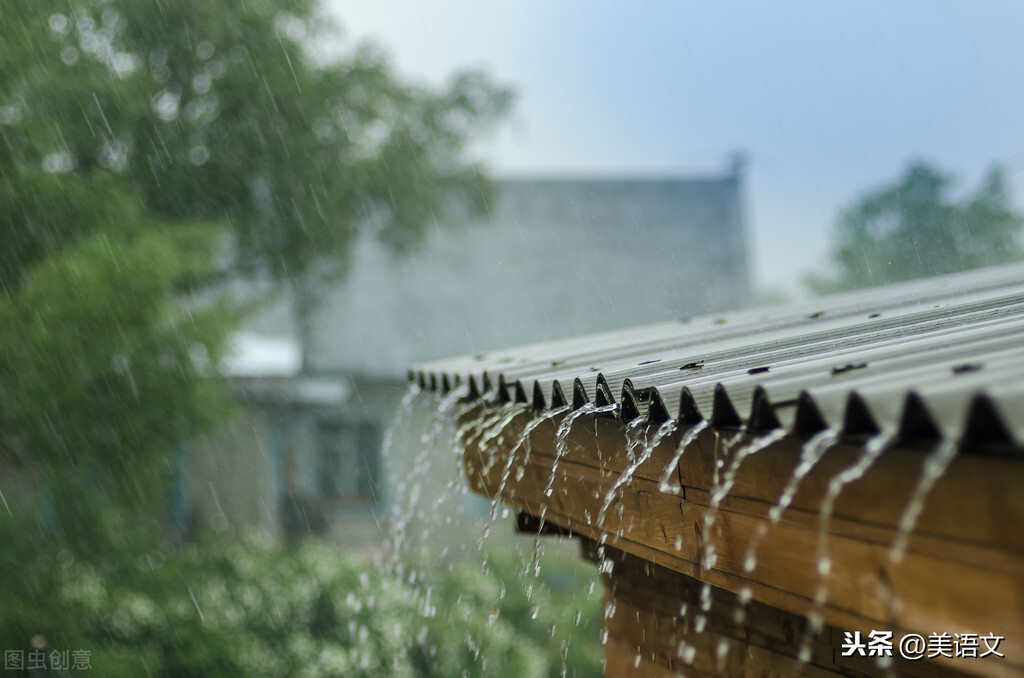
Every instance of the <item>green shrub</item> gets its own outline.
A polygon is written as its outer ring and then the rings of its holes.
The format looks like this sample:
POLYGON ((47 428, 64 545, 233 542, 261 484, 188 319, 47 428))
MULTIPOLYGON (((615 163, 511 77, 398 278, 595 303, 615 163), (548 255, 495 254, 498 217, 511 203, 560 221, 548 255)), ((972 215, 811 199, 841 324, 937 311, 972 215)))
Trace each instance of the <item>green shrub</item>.
POLYGON ((0 594, 0 646, 27 651, 44 641, 47 650, 91 650, 91 667, 104 676, 324 676, 409 678, 423 676, 581 676, 601 674, 597 641, 598 601, 581 594, 568 566, 554 565, 527 597, 515 553, 491 553, 486 570, 475 562, 418 573, 411 584, 408 569, 398 572, 347 556, 335 546, 312 540, 288 549, 254 541, 199 542, 164 555, 162 549, 129 548, 88 560, 54 544, 43 530, 6 521, 0 528, 5 547, 0 558, 0 573, 7 583, 0 594), (545 586, 544 577, 569 581, 569 587, 545 586), (587 621, 577 627, 577 606, 587 621))

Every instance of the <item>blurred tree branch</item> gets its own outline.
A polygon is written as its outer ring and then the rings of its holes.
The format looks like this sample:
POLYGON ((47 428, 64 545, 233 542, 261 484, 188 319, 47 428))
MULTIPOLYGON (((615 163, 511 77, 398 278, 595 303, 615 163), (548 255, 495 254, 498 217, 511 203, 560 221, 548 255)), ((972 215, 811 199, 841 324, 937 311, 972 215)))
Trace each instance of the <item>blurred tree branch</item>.
POLYGON ((1002 169, 992 168, 976 191, 966 199, 958 201, 951 196, 952 178, 922 161, 911 164, 897 182, 866 194, 842 213, 835 235, 832 255, 834 275, 808 278, 809 288, 819 293, 873 286, 1008 262, 1024 256, 1019 239, 1024 217, 1013 209, 1002 169))

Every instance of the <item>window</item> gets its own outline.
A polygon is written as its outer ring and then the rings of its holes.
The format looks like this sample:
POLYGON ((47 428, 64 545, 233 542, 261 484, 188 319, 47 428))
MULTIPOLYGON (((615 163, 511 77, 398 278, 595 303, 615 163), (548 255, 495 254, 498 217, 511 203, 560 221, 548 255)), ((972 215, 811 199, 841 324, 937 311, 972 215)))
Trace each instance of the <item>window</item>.
POLYGON ((368 422, 334 421, 322 421, 319 426, 320 447, 319 490, 327 508, 369 504, 373 502, 376 494, 379 474, 379 457, 381 438, 379 427, 368 422))

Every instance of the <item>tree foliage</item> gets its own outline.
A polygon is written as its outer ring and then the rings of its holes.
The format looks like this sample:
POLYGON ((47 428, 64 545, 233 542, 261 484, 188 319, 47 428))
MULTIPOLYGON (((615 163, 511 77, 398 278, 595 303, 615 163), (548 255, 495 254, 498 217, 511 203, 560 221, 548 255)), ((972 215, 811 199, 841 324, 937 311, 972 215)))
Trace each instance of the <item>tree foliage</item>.
POLYGON ((521 576, 520 558, 509 552, 493 552, 488 570, 466 563, 431 573, 417 584, 312 539, 289 551, 253 541, 192 544, 170 555, 129 544, 99 559, 83 560, 70 550, 39 550, 45 543, 0 514, 0 535, 6 547, 0 555, 0 576, 23 585, 0 589, 0 640, 6 649, 27 653, 42 646, 46 651, 89 650, 92 670, 104 676, 304 676, 442 678, 453 676, 600 676, 600 594, 584 595, 585 579, 564 563, 548 563, 529 597, 513 582, 521 576))
POLYGON ((336 39, 337 30, 311 0, 255 0, 227 5, 191 0, 79 0, 53 15, 24 0, 4 4, 4 25, 22 27, 27 43, 24 74, 3 92, 22 129, 35 127, 34 139, 21 147, 21 155, 58 155, 80 176, 101 165, 127 177, 148 208, 170 219, 227 221, 237 239, 239 264, 284 279, 310 272, 338 271, 356 235, 369 230, 399 249, 413 248, 433 221, 464 205, 479 207, 490 186, 463 154, 467 142, 503 114, 511 95, 479 73, 461 73, 438 91, 409 84, 394 76, 382 54, 366 46, 335 60, 318 59, 311 46, 336 39))
MULTIPOLYGON (((228 331, 243 311, 210 284, 229 275, 248 274, 299 286, 317 277, 340 274, 355 237, 377 236, 403 252, 414 248, 432 221, 476 207, 487 196, 488 182, 465 157, 466 144, 502 114, 511 96, 479 74, 459 74, 446 87, 431 89, 403 82, 376 51, 364 47, 332 60, 319 57, 314 47, 338 35, 311 0, 254 0, 230 4, 188 0, 63 0, 53 3, 7 0, 0 7, 5 33, 0 48, 0 371, 0 461, 41 463, 50 477, 59 520, 87 514, 70 498, 83 499, 85 487, 116 486, 139 498, 158 496, 142 487, 143 470, 164 469, 168 449, 217 425, 230 404, 212 376, 228 331)), ((83 517, 64 525, 69 535, 88 520, 83 517)))
POLYGON ((832 255, 837 275, 809 280, 814 291, 823 292, 864 287, 936 275, 1012 261, 1024 255, 1019 238, 1024 221, 1024 216, 1014 211, 1003 172, 993 167, 976 192, 959 201, 950 194, 953 184, 951 177, 922 162, 911 164, 897 182, 866 194, 841 214, 832 255))

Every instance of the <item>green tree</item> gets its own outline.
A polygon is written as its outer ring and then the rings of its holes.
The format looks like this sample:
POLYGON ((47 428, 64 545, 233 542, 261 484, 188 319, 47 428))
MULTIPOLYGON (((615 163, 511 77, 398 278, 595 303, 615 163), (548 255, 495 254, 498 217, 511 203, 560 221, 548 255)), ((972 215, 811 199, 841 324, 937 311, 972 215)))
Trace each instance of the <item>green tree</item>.
POLYGON ((0 17, 11 28, 2 50, 5 67, 0 73, 0 388, 0 463, 7 469, 26 467, 43 479, 49 496, 43 518, 53 533, 82 550, 100 549, 127 533, 117 521, 158 515, 167 451, 173 443, 210 430, 231 405, 217 384, 203 374, 197 355, 216 361, 237 309, 224 298, 186 307, 179 292, 185 280, 207 277, 216 269, 215 245, 223 230, 213 223, 173 221, 149 209, 120 168, 104 130, 122 124, 136 102, 131 89, 102 62, 87 59, 75 73, 65 63, 83 61, 65 50, 53 36, 67 30, 68 17, 46 14, 41 6, 18 1, 3 4, 0 17), (96 150, 93 156, 79 150, 87 146, 96 150))
POLYGON ((79 162, 97 162, 114 153, 149 208, 173 219, 223 220, 231 226, 239 269, 285 283, 294 298, 297 322, 304 339, 318 281, 342 275, 354 238, 369 232, 403 253, 414 249, 437 219, 450 220, 467 207, 480 213, 492 187, 465 155, 465 144, 499 118, 510 102, 510 93, 476 72, 460 73, 438 90, 408 84, 395 76, 381 53, 367 46, 334 60, 320 58, 313 47, 337 40, 338 30, 311 0, 256 0, 227 6, 198 0, 116 0, 75 6, 69 15, 69 28, 55 39, 61 50, 80 50, 83 58, 67 68, 73 73, 86 60, 102 62, 134 90, 132 106, 91 101, 98 114, 92 124, 103 143, 85 140, 72 151, 79 162), (112 121, 107 110, 120 109, 122 120, 112 121))
POLYGON ((832 256, 836 275, 809 279, 810 288, 819 293, 878 285, 1008 262, 1023 257, 1019 236, 1024 223, 1024 216, 1014 211, 1003 172, 998 168, 991 169, 979 188, 966 199, 958 200, 950 194, 953 183, 951 177, 922 162, 911 164, 896 183, 868 193, 842 212, 836 233, 832 256))
POLYGON ((380 238, 399 251, 413 250, 432 221, 479 208, 488 191, 487 181, 465 157, 466 143, 501 115, 511 97, 480 74, 462 74, 438 90, 406 84, 368 47, 329 61, 318 57, 313 47, 335 34, 311 0, 257 0, 227 4, 188 0, 65 0, 55 3, 9 0, 0 6, 6 39, 0 45, 0 273, 0 460, 39 465, 49 481, 57 523, 66 535, 91 542, 87 527, 100 521, 88 504, 122 506, 119 500, 159 501, 146 479, 166 475, 166 455, 173 445, 207 431, 222 419, 229 402, 212 374, 228 331, 243 311, 212 283, 239 274, 259 275, 293 289, 303 318, 312 304, 310 288, 319 278, 342 275, 353 240, 363 234, 380 238), (117 502, 94 490, 118 491, 117 502))

